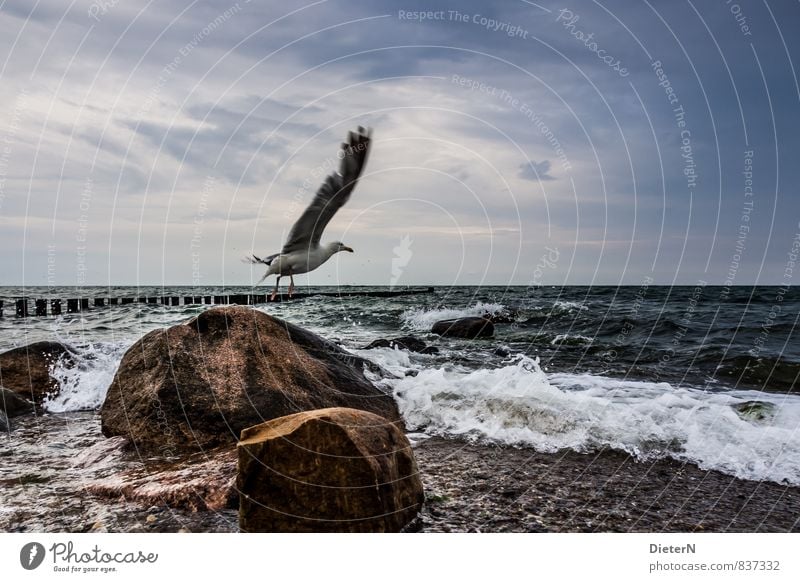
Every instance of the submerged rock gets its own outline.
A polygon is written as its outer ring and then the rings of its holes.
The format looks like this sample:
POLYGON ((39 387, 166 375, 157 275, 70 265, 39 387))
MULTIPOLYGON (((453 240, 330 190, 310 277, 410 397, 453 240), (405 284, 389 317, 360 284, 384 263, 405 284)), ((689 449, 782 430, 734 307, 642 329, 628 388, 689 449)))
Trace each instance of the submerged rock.
POLYGON ((4 387, 24 398, 34 401, 37 405, 41 404, 45 397, 57 391, 58 387, 57 381, 52 377, 51 372, 52 367, 61 360, 66 365, 70 365, 72 361, 70 353, 64 345, 58 342, 48 341, 41 341, 7 351, 0 354, 0 376, 4 387))
POLYGON ((494 324, 488 319, 481 317, 463 317, 465 318, 452 319, 439 321, 434 324, 431 331, 436 334, 443 336, 471 339, 482 337, 491 337, 494 333, 494 324))
POLYGON ((391 339, 379 339, 360 349, 390 348, 396 348, 408 351, 426 354, 436 354, 440 351, 434 346, 429 346, 422 340, 413 336, 405 336, 391 339))
POLYGON ((3 412, 7 418, 18 416, 25 414, 34 413, 35 409, 33 403, 0 385, 0 412, 3 412))
POLYGON ((415 459, 408 439, 396 425, 372 413, 347 408, 330 408, 286 416, 244 430, 239 445, 239 470, 237 484, 240 494, 240 530, 248 532, 399 532, 416 517, 425 498, 415 459))
POLYGON ((734 409, 740 417, 746 420, 753 420, 759 422, 770 420, 774 417, 775 411, 775 405, 769 402, 755 401, 748 401, 734 405, 734 409))
POLYGON ((236 479, 236 451, 230 448, 196 454, 171 464, 144 465, 140 468, 114 472, 105 477, 87 481, 84 486, 85 492, 101 497, 137 502, 146 505, 163 505, 171 508, 195 511, 213 511, 236 508, 238 501, 238 494, 235 487, 236 479))
POLYGON ((124 355, 101 410, 102 430, 106 436, 127 436, 138 449, 159 452, 167 456, 236 441, 242 430, 261 422, 301 411, 336 406, 345 406, 374 412, 394 422, 401 422, 395 401, 366 380, 363 371, 365 361, 312 333, 262 312, 246 307, 224 307, 207 310, 184 324, 151 332, 134 344, 124 355))

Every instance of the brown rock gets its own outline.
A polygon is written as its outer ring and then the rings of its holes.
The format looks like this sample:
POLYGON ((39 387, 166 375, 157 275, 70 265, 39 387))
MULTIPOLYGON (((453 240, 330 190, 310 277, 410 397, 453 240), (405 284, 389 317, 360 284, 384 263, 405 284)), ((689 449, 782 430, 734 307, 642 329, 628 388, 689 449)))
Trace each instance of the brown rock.
POLYGON ((0 378, 4 387, 29 400, 33 401, 37 404, 41 404, 45 396, 56 391, 58 387, 57 383, 50 373, 51 367, 63 358, 66 364, 71 363, 71 357, 66 347, 61 343, 49 341, 41 341, 4 352, 0 356, 0 378))
POLYGON ((35 412, 34 404, 12 391, 0 385, 0 412, 2 412, 9 418, 35 412))
POLYGON ((239 445, 239 471, 237 483, 240 494, 240 530, 247 532, 398 532, 411 523, 423 505, 424 493, 409 440, 396 425, 374 414, 346 408, 330 408, 287 416, 244 430, 239 445))
POLYGON ((363 374, 364 360, 305 330, 259 311, 245 307, 226 307, 207 310, 184 324, 151 332, 136 343, 124 355, 101 410, 102 428, 106 436, 127 436, 140 449, 169 455, 235 442, 243 429, 268 420, 301 411, 336 406, 346 406, 375 412, 394 421, 401 420, 394 400, 371 384, 363 374))
POLYGON ((462 318, 438 321, 434 324, 431 331, 438 335, 470 339, 481 337, 491 337, 494 333, 494 325, 490 320, 482 317, 466 317, 462 318))

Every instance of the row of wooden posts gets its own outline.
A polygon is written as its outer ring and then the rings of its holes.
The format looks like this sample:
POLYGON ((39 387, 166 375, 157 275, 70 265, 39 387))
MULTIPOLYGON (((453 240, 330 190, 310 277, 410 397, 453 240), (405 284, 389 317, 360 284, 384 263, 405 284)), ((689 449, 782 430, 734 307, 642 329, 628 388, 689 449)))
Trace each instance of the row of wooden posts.
MULTIPOLYGON (((32 299, 23 297, 13 298, 16 317, 59 315, 84 312, 90 310, 90 305, 95 308, 109 306, 135 304, 133 303, 158 304, 170 306, 189 305, 227 305, 231 304, 248 305, 303 299, 312 296, 346 297, 359 296, 384 297, 425 293, 432 293, 434 289, 430 287, 419 289, 408 289, 393 291, 326 292, 307 294, 295 294, 290 298, 286 295, 280 294, 273 299, 267 294, 243 294, 223 295, 179 296, 116 297, 74 298, 63 300, 58 298, 44 299, 32 299)), ((4 301, 0 299, 0 318, 4 315, 4 301)))
MULTIPOLYGON (((77 313, 88 310, 92 307, 103 307, 107 305, 125 305, 137 303, 158 304, 173 306, 180 306, 183 298, 183 305, 202 304, 239 304, 250 305, 260 303, 265 303, 269 300, 267 295, 227 295, 221 296, 214 295, 210 296, 186 296, 182 298, 178 296, 105 298, 76 298, 63 300, 58 298, 48 299, 14 298, 15 313, 17 317, 60 315, 64 313, 77 313)), ((0 299, 0 316, 4 315, 4 301, 0 299)))

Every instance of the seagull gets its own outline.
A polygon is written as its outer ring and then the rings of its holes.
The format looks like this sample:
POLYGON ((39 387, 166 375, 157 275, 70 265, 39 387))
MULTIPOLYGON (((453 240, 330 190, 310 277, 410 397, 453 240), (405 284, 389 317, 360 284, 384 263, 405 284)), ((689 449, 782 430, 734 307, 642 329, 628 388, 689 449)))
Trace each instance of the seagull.
POLYGON ((288 294, 290 298, 294 290, 293 275, 310 272, 322 265, 335 254, 343 251, 354 252, 352 248, 339 241, 335 241, 327 244, 320 244, 320 238, 325 228, 336 213, 349 199, 366 163, 371 143, 371 129, 367 130, 359 126, 356 132, 348 132, 348 142, 342 144, 337 156, 340 160, 339 171, 328 175, 316 193, 312 201, 293 226, 281 251, 263 258, 253 255, 245 258, 246 263, 267 265, 268 269, 255 286, 257 286, 272 274, 278 275, 269 301, 274 301, 277 295, 280 279, 284 276, 290 276, 290 284, 288 294))

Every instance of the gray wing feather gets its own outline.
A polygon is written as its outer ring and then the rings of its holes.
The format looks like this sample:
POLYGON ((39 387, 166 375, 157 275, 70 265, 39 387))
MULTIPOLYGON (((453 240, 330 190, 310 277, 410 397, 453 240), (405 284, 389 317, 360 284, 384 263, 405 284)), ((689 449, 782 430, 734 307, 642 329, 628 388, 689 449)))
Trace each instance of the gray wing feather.
POLYGON ((371 131, 359 126, 357 133, 349 132, 347 144, 343 142, 339 172, 329 175, 316 193, 311 203, 292 227, 281 253, 286 253, 298 250, 306 250, 310 247, 318 245, 324 230, 337 211, 347 202, 365 166, 368 157, 371 141, 371 131))

